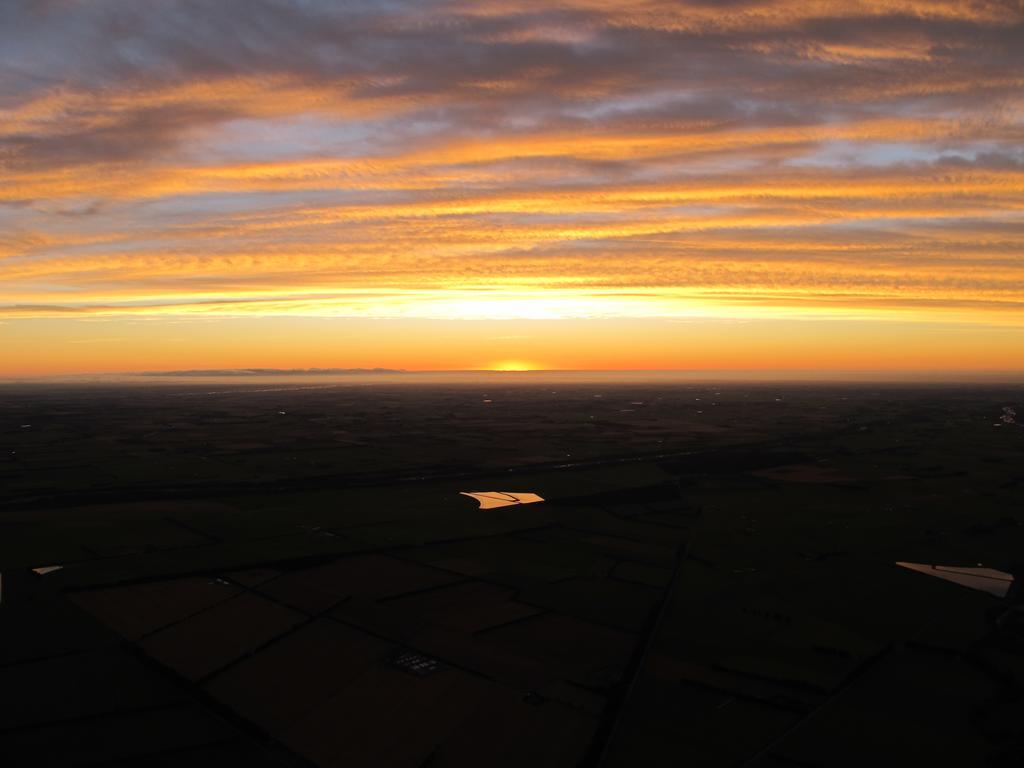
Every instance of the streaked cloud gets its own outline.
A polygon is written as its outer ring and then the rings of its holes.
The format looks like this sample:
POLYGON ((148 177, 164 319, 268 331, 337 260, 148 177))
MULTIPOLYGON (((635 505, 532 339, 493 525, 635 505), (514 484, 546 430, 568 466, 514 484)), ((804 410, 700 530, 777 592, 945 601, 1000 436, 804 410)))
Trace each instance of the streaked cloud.
POLYGON ((8 0, 0 15, 0 315, 35 318, 64 316, 287 315, 442 318, 911 316, 916 320, 1024 326, 1024 12, 1017 0, 728 0, 632 0, 369 2, 331 3, 312 0, 151 0, 8 0))

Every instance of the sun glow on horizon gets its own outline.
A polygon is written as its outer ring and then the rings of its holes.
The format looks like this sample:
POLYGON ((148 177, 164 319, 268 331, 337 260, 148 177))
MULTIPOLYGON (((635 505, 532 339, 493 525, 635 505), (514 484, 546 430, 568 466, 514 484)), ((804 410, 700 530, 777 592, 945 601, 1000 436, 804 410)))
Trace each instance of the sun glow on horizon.
POLYGON ((486 370, 498 372, 525 372, 545 369, 532 363, 519 360, 504 360, 487 366, 486 370))

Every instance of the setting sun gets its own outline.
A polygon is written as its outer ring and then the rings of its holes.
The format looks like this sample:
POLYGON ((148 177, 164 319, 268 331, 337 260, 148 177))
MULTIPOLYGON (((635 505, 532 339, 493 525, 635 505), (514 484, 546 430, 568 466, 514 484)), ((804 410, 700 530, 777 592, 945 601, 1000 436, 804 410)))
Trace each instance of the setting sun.
POLYGON ((538 370, 538 366, 528 362, 517 360, 506 360, 489 365, 487 370, 503 372, 522 372, 534 370, 538 370))

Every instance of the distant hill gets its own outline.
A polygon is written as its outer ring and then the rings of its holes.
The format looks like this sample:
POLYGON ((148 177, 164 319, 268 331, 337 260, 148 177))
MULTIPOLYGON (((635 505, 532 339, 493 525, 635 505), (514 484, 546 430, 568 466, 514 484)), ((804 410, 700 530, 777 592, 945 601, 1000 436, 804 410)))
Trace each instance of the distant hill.
POLYGON ((316 375, 382 374, 400 374, 406 371, 398 369, 376 368, 369 369, 365 368, 315 368, 293 369, 259 368, 245 368, 241 369, 197 369, 187 370, 142 372, 142 376, 211 377, 237 376, 241 377, 252 376, 299 375, 303 376, 316 375))

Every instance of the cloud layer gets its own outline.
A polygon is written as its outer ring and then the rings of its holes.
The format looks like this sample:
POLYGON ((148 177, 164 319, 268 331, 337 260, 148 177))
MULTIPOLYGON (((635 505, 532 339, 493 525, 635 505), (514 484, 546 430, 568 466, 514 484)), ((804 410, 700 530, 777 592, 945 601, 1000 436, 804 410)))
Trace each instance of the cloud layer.
POLYGON ((819 312, 1024 324, 1024 16, 1020 2, 972 0, 735 0, 332 2, 309 0, 7 0, 0 13, 0 313, 19 316, 281 313, 413 317, 783 315, 819 312))

